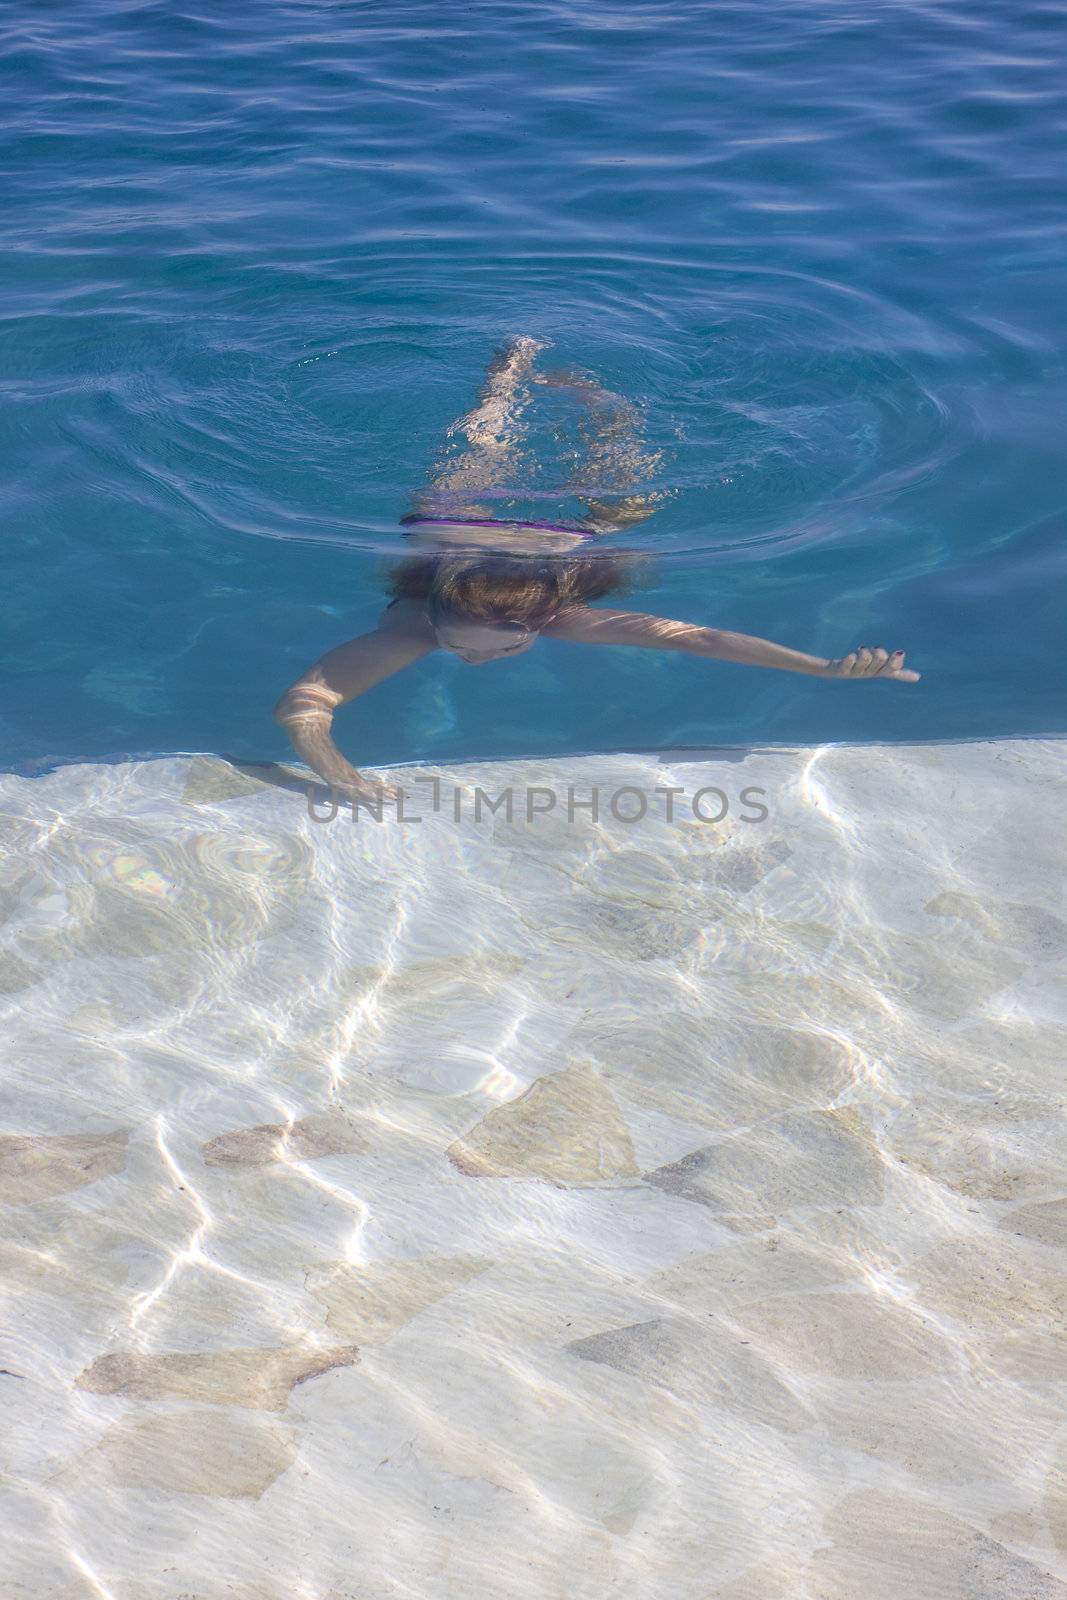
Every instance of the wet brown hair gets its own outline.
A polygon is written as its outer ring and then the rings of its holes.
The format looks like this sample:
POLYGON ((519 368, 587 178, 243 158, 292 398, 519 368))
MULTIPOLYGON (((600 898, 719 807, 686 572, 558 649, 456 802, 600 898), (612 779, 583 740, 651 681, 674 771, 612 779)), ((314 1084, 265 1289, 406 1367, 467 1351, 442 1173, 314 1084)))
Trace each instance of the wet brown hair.
POLYGON ((446 613, 481 622, 512 622, 537 631, 567 607, 621 592, 631 584, 635 565, 640 558, 629 552, 613 551, 574 557, 540 557, 494 554, 473 556, 430 554, 411 557, 390 570, 388 588, 393 599, 426 601, 431 617, 446 613))

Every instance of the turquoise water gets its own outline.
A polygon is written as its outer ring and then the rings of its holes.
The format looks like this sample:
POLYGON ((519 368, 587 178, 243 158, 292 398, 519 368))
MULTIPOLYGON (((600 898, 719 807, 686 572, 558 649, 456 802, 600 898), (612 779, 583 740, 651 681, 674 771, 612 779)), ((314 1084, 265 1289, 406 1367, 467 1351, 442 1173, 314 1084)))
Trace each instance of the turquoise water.
MULTIPOLYGON (((338 718, 338 739, 357 762, 771 740, 916 739, 1062 731, 1064 519, 1065 12, 1051 5, 791 4, 274 4, 236 9, 84 1, 11 11, 2 36, 2 507, 6 529, 2 734, 7 764, 137 750, 208 749, 261 758, 287 749, 270 704, 306 664, 377 616, 381 566, 415 486, 502 335, 520 331, 553 341, 552 364, 587 367, 641 404, 667 500, 627 542, 658 554, 656 576, 635 604, 836 656, 864 641, 908 649, 920 686, 832 684, 670 657, 551 644, 483 673, 435 656, 338 718)), ((543 468, 524 485, 545 517, 565 445, 549 409, 535 431, 543 468)))

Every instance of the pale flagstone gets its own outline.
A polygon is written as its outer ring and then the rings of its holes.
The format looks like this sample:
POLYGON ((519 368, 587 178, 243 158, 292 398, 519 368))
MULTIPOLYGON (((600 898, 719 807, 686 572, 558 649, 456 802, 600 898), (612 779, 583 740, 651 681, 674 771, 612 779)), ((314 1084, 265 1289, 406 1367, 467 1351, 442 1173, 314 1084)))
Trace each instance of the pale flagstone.
POLYGON ((1005 1379, 1026 1383, 1067 1382, 1067 1324, 1059 1327, 1042 1331, 1022 1329, 981 1345, 972 1354, 972 1363, 977 1379, 991 1381, 1005 1379))
POLYGON ((873 1283, 883 1278, 893 1285, 914 1260, 930 1249, 933 1223, 937 1237, 943 1236, 945 1207, 939 1199, 932 1218, 929 1205, 914 1206, 909 1188, 895 1184, 895 1194, 880 1207, 841 1207, 831 1210, 811 1210, 795 1223, 796 1229, 808 1242, 841 1254, 859 1264, 865 1278, 873 1283))
POLYGON ((702 873, 709 885, 745 896, 773 871, 787 862, 794 853, 787 841, 777 839, 750 846, 732 844, 704 859, 702 873))
POLYGON ((1047 1533, 1043 1518, 1032 1512, 1010 1511, 993 1516, 989 1523, 989 1530, 992 1536, 1017 1543, 1041 1544, 1047 1541, 1047 1533))
MULTIPOLYGON (((0 1280, 7 1297, 7 1315, 0 1315, 0 1344, 4 1329, 16 1330, 25 1352, 18 1360, 0 1358, 0 1367, 13 1366, 36 1382, 49 1369, 59 1327, 67 1330, 61 1345, 75 1364, 65 1368, 64 1385, 88 1359, 115 1339, 117 1329, 127 1324, 133 1292, 130 1278, 138 1271, 161 1278, 167 1272, 170 1255, 167 1207, 154 1203, 139 1210, 129 1206, 126 1182, 115 1186, 115 1204, 98 1214, 73 1206, 64 1195, 37 1204, 9 1217, 9 1231, 18 1238, 9 1243, 0 1238, 0 1280)), ((85 1190, 84 1199, 95 1199, 93 1190, 85 1190)))
MULTIPOLYGON (((434 1553, 426 1582, 413 1593, 403 1588, 398 1596, 396 1586, 384 1575, 378 1590, 350 1589, 335 1600, 424 1600, 513 1600, 573 1600, 576 1595, 596 1597, 607 1595, 630 1575, 625 1542, 586 1522, 579 1537, 570 1536, 570 1518, 562 1526, 550 1516, 551 1509, 534 1498, 543 1519, 540 1539, 511 1540, 505 1535, 488 1556, 476 1542, 455 1534, 434 1533, 427 1541, 434 1553)), ((508 1497, 512 1508, 521 1504, 515 1497, 508 1497)), ((529 1509, 524 1520, 529 1525, 529 1509)))
MULTIPOLYGON (((293 1600, 292 1594, 269 1580, 247 1583, 227 1581, 210 1576, 196 1577, 185 1573, 178 1575, 161 1563, 159 1576, 132 1581, 107 1577, 103 1592, 98 1581, 85 1578, 38 1595, 35 1600, 100 1600, 103 1593, 109 1600, 293 1600)), ((324 1596, 324 1600, 349 1600, 334 1593, 324 1596)))
MULTIPOLYGON (((293 1267, 282 1258, 245 1263, 253 1271, 230 1273, 212 1266, 209 1260, 183 1262, 167 1283, 165 1291, 157 1296, 138 1318, 138 1328, 145 1341, 142 1347, 156 1351, 186 1351, 226 1349, 240 1342, 242 1347, 269 1350, 294 1344, 319 1323, 293 1267)), ((94 1348, 103 1349, 114 1345, 114 1325, 104 1340, 95 1340, 94 1348)), ((245 1204, 248 1185, 244 1183, 238 1204, 245 1204)))
POLYGON ((49 826, 46 820, 2 814, 0 818, 0 884, 23 881, 25 870, 22 864, 40 841, 49 826))
POLYGON ((111 1030, 125 1025, 128 1020, 117 1006, 109 1001, 98 1000, 88 1002, 73 1009, 64 1019, 64 1026, 76 1032, 85 1033, 95 1036, 106 1036, 111 1030))
POLYGON ((838 1017, 864 1014, 874 991, 843 986, 836 980, 842 961, 834 948, 840 944, 839 931, 821 921, 758 914, 737 898, 724 898, 703 901, 701 907, 705 921, 700 962, 709 997, 713 997, 717 980, 726 984, 723 995, 733 989, 744 994, 751 1018, 770 1026, 786 1025, 805 1032, 815 1026, 832 1041, 838 1029, 826 1026, 817 1013, 824 1002, 838 1004, 838 1017), (773 979, 772 988, 782 987, 782 996, 777 1006, 767 1006, 767 983, 773 979), (763 980, 763 1004, 759 1000, 763 980))
POLYGON ((526 963, 523 957, 510 952, 487 951, 474 956, 423 957, 400 966, 351 967, 345 975, 345 986, 351 991, 365 996, 373 993, 378 1003, 404 1002, 425 997, 437 999, 455 989, 472 990, 485 989, 507 977, 521 972, 526 963))
POLYGON ((616 1100, 595 1073, 585 1068, 571 1068, 536 1081, 518 1098, 493 1109, 477 1125, 448 1148, 449 1159, 464 1175, 541 1179, 566 1188, 636 1179, 639 1175, 630 1135, 616 1100))
POLYGON ((721 891, 744 896, 793 854, 785 841, 774 841, 766 845, 748 846, 731 841, 725 849, 720 845, 706 852, 679 853, 673 857, 638 848, 626 848, 616 851, 605 861, 584 861, 576 868, 575 879, 600 897, 668 909, 708 908, 709 892, 721 891))
POLYGON ((331 1330, 362 1345, 381 1344, 423 1310, 485 1271, 492 1263, 480 1258, 430 1256, 416 1259, 379 1261, 357 1266, 342 1262, 316 1263, 307 1269, 307 1288, 326 1310, 326 1324, 331 1330))
POLYGON ((964 1327, 1010 1334, 1021 1327, 1033 1331, 1040 1327, 1061 1328, 1067 1323, 1067 1276, 1052 1265, 1042 1249, 1004 1236, 955 1237, 937 1246, 908 1270, 923 1306, 956 1319, 964 1327))
POLYGON ((276 935, 293 926, 299 907, 309 899, 313 856, 309 843, 290 831, 201 832, 193 835, 153 830, 140 819, 105 815, 92 823, 89 848, 73 833, 61 835, 56 846, 56 867, 73 885, 71 914, 48 935, 34 939, 34 949, 53 960, 75 957, 105 959, 164 957, 170 961, 201 957, 206 950, 246 949, 265 936, 276 935), (86 871, 87 854, 93 865, 86 871))
POLYGON ((744 1236, 768 1232, 776 1228, 778 1220, 774 1215, 756 1213, 747 1215, 743 1214, 736 1215, 724 1214, 717 1215, 716 1220, 719 1225, 733 1233, 744 1236))
MULTIPOLYGON (((216 1270, 234 1272, 258 1289, 264 1304, 254 1335, 243 1339, 243 1343, 281 1344, 307 1333, 310 1323, 318 1320, 303 1295, 303 1270, 308 1257, 319 1248, 339 1256, 365 1212, 360 1194, 365 1182, 354 1157, 323 1170, 316 1162, 291 1162, 243 1168, 219 1167, 195 1171, 194 1181, 213 1218, 222 1218, 227 1254, 216 1270), (286 1322, 271 1321, 269 1333, 265 1321, 278 1307, 286 1322)), ((163 1325, 157 1320, 155 1302, 148 1323, 157 1342, 163 1325)), ((182 1344, 180 1330, 172 1324, 168 1342, 182 1344)), ((180 1262, 179 1281, 186 1276, 186 1261, 180 1262)), ((185 1234, 197 1220, 187 1214, 185 1234)), ((211 1333, 205 1343, 218 1344, 217 1334, 211 1333)), ((222 1290, 235 1304, 231 1291, 222 1290)))
POLYGON ((566 1041, 571 1058, 589 1057, 607 1083, 626 1098, 690 1123, 723 1129, 805 1105, 826 1105, 852 1082, 852 1060, 848 1048, 839 1040, 814 1031, 735 1022, 710 1016, 691 1016, 673 1009, 655 1015, 637 1014, 626 1004, 601 1008, 566 1041))
POLYGON ((674 1195, 724 1213, 779 1215, 803 1206, 835 1206, 878 1203, 884 1194, 883 1161, 877 1146, 858 1127, 850 1113, 814 1111, 789 1114, 708 1145, 647 1175, 646 1181, 674 1195))
MULTIPOLYGON (((992 1128, 1002 1135, 1022 1124, 1027 1138, 1046 1132, 1049 1126, 1059 1127, 1060 1137, 1067 1135, 1067 1098, 1059 1105, 1053 1096, 1038 1097, 1001 1084, 978 1095, 976 1086, 957 1060, 950 1064, 948 1070, 955 1071, 956 1079, 947 1098, 942 1103, 942 1109, 958 1121, 961 1128, 975 1126, 992 1128), (1044 1122, 1045 1129, 1030 1129, 1026 1123, 1044 1122), (960 1087, 969 1092, 966 1100, 960 1098, 960 1087)), ((930 1083, 931 1092, 944 1091, 948 1085, 930 1083)), ((944 1069, 945 1064, 943 1056, 938 1064, 944 1069)), ((965 1066, 970 1067, 974 1064, 968 1060, 965 1066)))
POLYGON ((1034 958, 1049 957, 1059 959, 1067 948, 1067 922, 1035 906, 1013 902, 993 900, 985 902, 975 897, 952 892, 940 894, 926 904, 925 910, 934 916, 958 919, 991 943, 1003 944, 1034 958))
POLYGON ((998 1226, 1008 1232, 1028 1237, 1054 1247, 1067 1250, 1067 1199, 1059 1199, 1026 1206, 1010 1212, 1000 1218, 998 1226))
POLYGON ((113 1352, 100 1356, 76 1379, 76 1388, 90 1393, 106 1395, 120 1394, 143 1400, 185 1400, 271 1411, 285 1411, 293 1387, 337 1368, 356 1364, 359 1350, 351 1345, 317 1349, 309 1346, 288 1348, 156 1353, 149 1354, 132 1351, 113 1352))
MULTIPOLYGON (((522 792, 515 793, 510 820, 503 807, 495 816, 492 825, 492 837, 495 844, 515 851, 540 855, 545 851, 562 852, 579 858, 603 836, 598 823, 593 820, 590 812, 576 808, 572 819, 568 820, 565 809, 534 813, 528 821, 525 814, 526 790, 530 787, 543 786, 554 787, 555 772, 546 768, 543 773, 524 774, 522 792)), ((576 799, 588 799, 587 793, 576 791, 576 799)))
POLYGON ((370 1148, 365 1123, 340 1111, 306 1116, 290 1124, 278 1123, 239 1129, 217 1136, 203 1146, 203 1158, 208 1165, 237 1167, 244 1166, 258 1167, 275 1163, 296 1162, 365 1151, 370 1148))
POLYGON ((734 1410, 785 1432, 797 1432, 812 1420, 804 1405, 782 1381, 766 1358, 726 1326, 710 1319, 661 1318, 625 1327, 610 1329, 573 1342, 565 1348, 584 1360, 600 1363, 645 1382, 658 1385, 688 1403, 703 1407, 712 1403, 734 1410))
POLYGON ((942 1080, 957 1088, 966 1085, 968 1078, 1000 1093, 1039 1092, 1047 1095, 1050 1111, 1054 1107, 1061 1119, 1067 1088, 1067 1033, 1061 1024, 1039 1022, 1024 1016, 1012 1019, 1010 1024, 985 1019, 971 1023, 952 1035, 955 1048, 942 1067, 942 1080))
POLYGON ((814 1553, 806 1581, 813 1600, 861 1600, 864 1595, 883 1600, 1067 1600, 1067 1586, 1041 1565, 1013 1551, 957 1517, 938 1510, 927 1502, 895 1492, 863 1489, 847 1497, 832 1509, 823 1526, 830 1543, 814 1553))
POLYGON ((942 937, 919 938, 892 929, 866 929, 863 941, 852 950, 843 964, 845 970, 857 970, 867 976, 879 993, 895 1004, 903 1004, 922 1014, 943 1017, 973 1012, 1020 976, 1025 969, 1024 961, 975 937, 946 939, 942 937))
POLYGON ((948 1371, 956 1365, 952 1348, 928 1323, 887 1294, 880 1295, 868 1290, 845 1289, 833 1292, 787 1295, 749 1303, 731 1310, 731 1319, 750 1334, 755 1344, 785 1366, 800 1371, 851 1379, 912 1378, 948 1371))
POLYGON ((577 891, 566 897, 553 899, 549 907, 517 900, 517 911, 530 931, 543 941, 577 951, 596 949, 601 956, 624 962, 680 961, 698 948, 702 935, 701 909, 665 913, 656 907, 601 898, 588 892, 577 891))
MULTIPOLYGON (((457 1329, 480 1346, 493 1346, 505 1350, 532 1346, 559 1352, 567 1342, 610 1326, 625 1325, 665 1314, 664 1299, 633 1279, 594 1268, 585 1253, 576 1251, 568 1239, 523 1243, 492 1264, 492 1276, 452 1302, 444 1304, 434 1320, 434 1327, 457 1329)), ((647 1398, 658 1427, 671 1428, 683 1415, 691 1425, 691 1414, 659 1392, 650 1390, 647 1398)))
POLYGON ((907 1107, 884 1131, 884 1148, 905 1166, 960 1194, 973 1198, 1009 1201, 1048 1191, 1062 1180, 1062 1170, 1050 1158, 1045 1126, 1024 1133, 1015 1125, 980 1128, 959 1125, 954 1108, 942 1112, 928 1102, 907 1107))
POLYGON ((8 949, 0 950, 0 995, 16 994, 36 984, 45 975, 40 969, 23 960, 8 949))
MULTIPOLYGON (((586 861, 576 870, 577 881, 601 898, 629 903, 637 901, 645 905, 665 909, 683 909, 693 904, 696 896, 703 893, 703 885, 684 872, 686 862, 665 860, 662 855, 639 849, 622 849, 603 862, 586 861)), ((561 887, 549 883, 544 886, 558 895, 561 887)))
MULTIPOLYGON (((529 1526, 576 1532, 584 1545, 602 1529, 625 1538, 639 1517, 653 1518, 671 1492, 672 1480, 658 1452, 648 1452, 629 1405, 612 1407, 573 1378, 563 1352, 524 1352, 475 1339, 449 1343, 433 1336, 414 1337, 376 1354, 373 1363, 387 1385, 405 1395, 407 1414, 420 1419, 422 1451, 456 1480, 487 1485, 507 1496, 507 1504, 521 1509, 522 1529, 507 1517, 519 1542, 529 1526)), ((521 1560, 517 1588, 505 1583, 500 1572, 495 1575, 504 1593, 525 1593, 521 1560)), ((480 1582, 472 1571, 471 1592, 480 1592, 480 1582)))
POLYGON ((882 1462, 894 1464, 944 1494, 944 1485, 977 1484, 995 1501, 1011 1501, 1022 1461, 1044 1455, 1054 1442, 1063 1422, 1056 1396, 1038 1397, 1014 1384, 998 1383, 977 1391, 955 1372, 929 1381, 903 1401, 899 1383, 891 1380, 826 1387, 818 1411, 830 1439, 882 1462))
POLYGON ((755 960, 742 961, 732 970, 724 964, 718 951, 707 975, 708 988, 716 987, 755 1022, 801 1030, 812 1029, 831 1035, 839 1034, 844 1022, 850 1033, 855 1030, 876 1036, 884 1028, 888 1002, 880 987, 865 974, 853 974, 835 964, 826 970, 804 970, 804 962, 784 967, 783 954, 778 951, 772 963, 761 957, 757 942, 755 960))
MULTIPOLYGON (((637 967, 631 962, 600 960, 595 964, 575 960, 574 955, 564 945, 552 945, 539 941, 528 957, 523 981, 539 995, 544 1004, 573 1007, 576 1014, 588 1008, 602 1009, 609 1006, 628 1003, 637 1010, 660 1008, 664 998, 662 970, 650 963, 637 967)), ((517 887, 516 894, 522 894, 521 887, 517 887)))
POLYGON ((797 1563, 787 1558, 766 1560, 749 1568, 732 1581, 711 1590, 703 1600, 792 1600, 799 1593, 802 1580, 797 1563))
POLYGON ((691 1312, 716 1311, 728 1305, 785 1293, 828 1287, 863 1276, 859 1264, 843 1252, 775 1229, 706 1254, 692 1256, 647 1280, 646 1289, 681 1305, 691 1312))
POLYGON ((123 1129, 102 1134, 12 1135, 0 1136, 0 1201, 10 1204, 27 1204, 78 1189, 120 1172, 126 1167, 129 1133, 123 1129))
POLYGON ((246 796, 260 792, 270 786, 255 774, 255 768, 240 767, 215 757, 198 757, 189 762, 181 797, 186 804, 202 804, 246 796))
POLYGON ((94 1475, 103 1467, 128 1488, 214 1497, 258 1499, 297 1458, 298 1436, 292 1428, 231 1414, 227 1409, 201 1410, 183 1407, 178 1410, 115 1424, 80 1462, 80 1471, 94 1475))
POLYGON ((1044 1497, 1044 1511, 1057 1548, 1067 1555, 1067 1441, 1060 1446, 1054 1462, 1046 1477, 1044 1497))
MULTIPOLYGON (((38 1584, 22 1593, 4 1596, 4 1600, 102 1600, 106 1594, 106 1600, 304 1600, 305 1593, 317 1600, 394 1600, 388 1591, 365 1585, 362 1574, 350 1583, 342 1581, 337 1586, 306 1588, 299 1594, 288 1582, 267 1578, 244 1581, 231 1576, 221 1577, 215 1573, 192 1574, 169 1561, 165 1552, 160 1552, 158 1573, 136 1579, 115 1578, 109 1573, 100 1579, 83 1577, 46 1590, 38 1584)), ((242 1566, 247 1566, 247 1555, 243 1552, 242 1566)))
POLYGON ((601 1417, 590 1417, 582 1407, 562 1399, 538 1406, 534 1396, 534 1404, 515 1402, 502 1413, 506 1429, 451 1416, 449 1430, 437 1429, 428 1443, 428 1450, 452 1475, 480 1479, 528 1507, 554 1503, 558 1515, 568 1518, 578 1515, 620 1537, 628 1535, 639 1517, 655 1504, 663 1489, 656 1481, 655 1462, 647 1460, 633 1442, 601 1417))
MULTIPOLYGON (((130 1282, 130 1265, 134 1256, 164 1258, 167 1249, 163 1240, 150 1246, 144 1223, 148 1221, 163 1232, 163 1206, 154 1205, 147 1215, 123 1216, 122 1204, 101 1216, 71 1210, 60 1194, 53 1203, 44 1202, 21 1214, 11 1243, 0 1241, 0 1279, 6 1285, 26 1291, 27 1297, 42 1294, 49 1300, 84 1291, 112 1294, 130 1282), (53 1246, 59 1236, 66 1247, 60 1252, 53 1246)), ((56 1315, 56 1307, 50 1306, 49 1317, 56 1315)))
MULTIPOLYGON (((114 1247, 129 1243, 129 1235, 114 1234, 114 1241, 102 1237, 104 1230, 100 1230, 101 1237, 93 1241, 99 1251, 96 1256, 66 1258, 37 1247, 32 1243, 0 1241, 0 1280, 10 1291, 17 1289, 38 1298, 73 1302, 81 1290, 101 1290, 125 1281, 128 1270, 116 1269, 114 1247)), ((56 1306, 48 1306, 53 1313, 56 1306)))

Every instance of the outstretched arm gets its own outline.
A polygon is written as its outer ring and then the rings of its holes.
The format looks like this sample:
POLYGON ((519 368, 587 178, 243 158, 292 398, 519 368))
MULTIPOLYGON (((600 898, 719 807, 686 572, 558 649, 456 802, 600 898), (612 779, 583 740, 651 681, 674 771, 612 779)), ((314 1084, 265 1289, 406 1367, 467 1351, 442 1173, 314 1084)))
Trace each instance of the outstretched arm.
POLYGON ((642 613, 577 606, 563 612, 541 631, 547 636, 584 643, 619 645, 683 652, 708 658, 801 673, 819 677, 865 678, 878 677, 903 682, 916 682, 920 675, 904 668, 904 653, 862 647, 837 661, 816 657, 756 637, 714 629, 642 613))
POLYGON ((362 775, 339 751, 332 740, 332 718, 337 707, 365 692, 417 660, 435 647, 432 631, 402 617, 395 621, 387 614, 378 630, 355 638, 327 653, 285 692, 274 708, 274 718, 285 727, 299 756, 332 787, 370 798, 380 798, 383 786, 362 775))

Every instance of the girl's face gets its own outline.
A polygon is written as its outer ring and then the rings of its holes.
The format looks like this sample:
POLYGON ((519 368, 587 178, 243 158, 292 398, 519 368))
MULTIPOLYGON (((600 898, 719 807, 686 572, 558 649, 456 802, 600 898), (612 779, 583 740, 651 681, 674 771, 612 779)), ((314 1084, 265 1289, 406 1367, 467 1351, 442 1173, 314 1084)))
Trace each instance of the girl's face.
POLYGON ((492 623, 446 615, 435 619, 435 632, 438 644, 443 648, 457 655, 468 664, 481 664, 504 657, 517 655, 529 649, 538 637, 537 633, 520 624, 510 622, 492 623))

